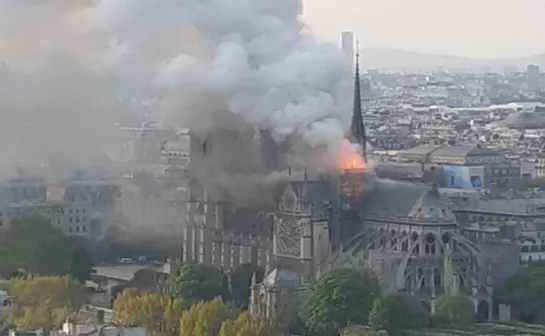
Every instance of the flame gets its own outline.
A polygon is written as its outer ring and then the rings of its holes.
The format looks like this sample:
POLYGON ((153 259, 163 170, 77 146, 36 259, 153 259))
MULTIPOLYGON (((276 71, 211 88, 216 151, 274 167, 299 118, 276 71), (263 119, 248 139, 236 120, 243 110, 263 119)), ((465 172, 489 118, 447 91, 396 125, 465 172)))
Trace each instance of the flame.
POLYGON ((338 169, 342 171, 351 170, 360 170, 367 169, 367 165, 361 153, 360 149, 357 145, 350 143, 348 139, 343 139, 341 144, 340 149, 337 154, 336 163, 338 169))

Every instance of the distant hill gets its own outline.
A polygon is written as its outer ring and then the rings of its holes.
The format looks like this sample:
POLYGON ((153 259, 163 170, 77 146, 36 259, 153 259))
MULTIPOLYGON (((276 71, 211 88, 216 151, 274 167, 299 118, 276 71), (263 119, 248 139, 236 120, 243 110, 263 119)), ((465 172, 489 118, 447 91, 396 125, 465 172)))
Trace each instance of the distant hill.
POLYGON ((408 70, 419 69, 430 69, 439 67, 443 67, 449 69, 456 69, 487 70, 500 71, 506 67, 514 67, 523 68, 530 64, 536 64, 545 69, 545 53, 520 58, 498 59, 475 59, 463 57, 430 54, 408 51, 393 49, 371 49, 362 49, 360 58, 362 67, 366 68, 387 69, 397 70, 404 69, 408 70))

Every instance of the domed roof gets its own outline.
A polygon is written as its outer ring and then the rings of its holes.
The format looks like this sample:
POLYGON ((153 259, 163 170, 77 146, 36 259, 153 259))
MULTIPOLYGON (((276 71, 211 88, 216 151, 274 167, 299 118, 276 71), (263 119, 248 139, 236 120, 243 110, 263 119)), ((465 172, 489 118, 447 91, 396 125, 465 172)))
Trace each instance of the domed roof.
POLYGON ((456 225, 456 218, 454 214, 450 209, 448 205, 438 192, 437 187, 433 186, 430 190, 425 191, 417 200, 408 215, 410 219, 421 221, 424 225, 456 225))
POLYGON ((299 276, 294 272, 289 269, 285 268, 275 268, 272 272, 267 275, 262 282, 265 287, 272 288, 272 287, 277 288, 295 289, 299 287, 301 283, 299 276))

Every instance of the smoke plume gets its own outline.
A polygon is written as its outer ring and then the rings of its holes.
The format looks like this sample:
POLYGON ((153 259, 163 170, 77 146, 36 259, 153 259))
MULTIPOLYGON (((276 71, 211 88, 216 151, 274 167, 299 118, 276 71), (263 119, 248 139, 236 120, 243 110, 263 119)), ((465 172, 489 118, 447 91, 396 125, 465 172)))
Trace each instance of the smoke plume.
POLYGON ((169 125, 204 129, 220 125, 233 116, 241 117, 255 129, 268 129, 277 142, 296 135, 310 147, 325 146, 332 148, 338 146, 348 122, 351 109, 351 67, 348 58, 333 45, 320 43, 307 33, 299 19, 301 4, 299 0, 78 0, 0 0, 0 59, 5 63, 0 77, 2 113, 0 117, 0 143, 3 163, 18 164, 42 164, 46 161, 55 161, 71 167, 95 162, 114 137, 113 123, 127 118, 142 119, 142 112, 135 112, 135 106, 148 102, 146 116, 169 125))

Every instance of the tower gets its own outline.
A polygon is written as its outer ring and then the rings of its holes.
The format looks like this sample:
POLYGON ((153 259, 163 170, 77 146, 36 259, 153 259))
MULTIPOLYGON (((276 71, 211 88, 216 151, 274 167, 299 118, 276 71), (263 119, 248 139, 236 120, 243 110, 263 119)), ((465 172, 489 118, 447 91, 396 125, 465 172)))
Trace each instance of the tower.
POLYGON ((361 95, 360 75, 359 68, 359 54, 356 54, 355 80, 354 87, 354 92, 353 113, 351 126, 350 131, 351 131, 350 138, 351 141, 360 145, 364 159, 366 156, 366 134, 362 116, 361 95))

